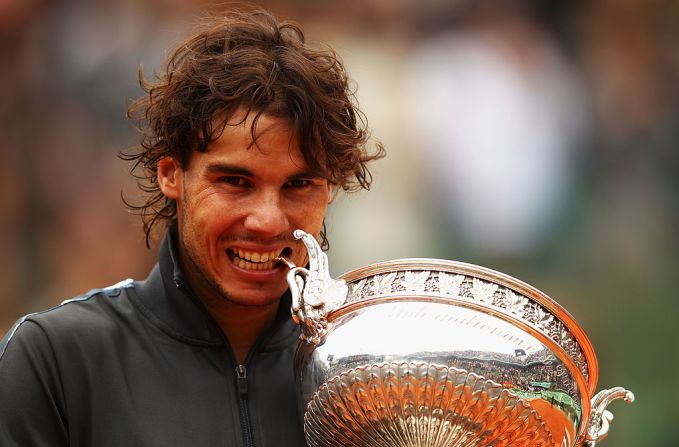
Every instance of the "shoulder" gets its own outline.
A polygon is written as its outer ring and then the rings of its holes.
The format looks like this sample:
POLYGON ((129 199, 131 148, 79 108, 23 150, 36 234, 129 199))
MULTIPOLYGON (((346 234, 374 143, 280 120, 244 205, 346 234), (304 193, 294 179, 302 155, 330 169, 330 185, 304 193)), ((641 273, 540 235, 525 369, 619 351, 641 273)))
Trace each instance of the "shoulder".
POLYGON ((82 340, 105 333, 107 327, 115 327, 120 319, 125 318, 125 315, 133 313, 129 299, 129 291, 134 288, 134 280, 128 279, 111 286, 92 290, 86 293, 64 301, 60 304, 47 310, 29 314, 19 319, 10 329, 0 342, 0 360, 11 343, 40 343, 47 339, 54 340, 76 337, 82 340))
MULTIPOLYGON (((101 326, 115 322, 124 314, 129 312, 129 290, 134 288, 134 280, 128 279, 111 286, 92 290, 86 293, 64 301, 60 304, 48 310, 27 315, 23 320, 34 322, 42 327, 47 331, 52 331, 62 329, 76 330, 80 329, 95 328, 101 329, 101 326)), ((18 321, 21 325, 22 320, 18 321)))

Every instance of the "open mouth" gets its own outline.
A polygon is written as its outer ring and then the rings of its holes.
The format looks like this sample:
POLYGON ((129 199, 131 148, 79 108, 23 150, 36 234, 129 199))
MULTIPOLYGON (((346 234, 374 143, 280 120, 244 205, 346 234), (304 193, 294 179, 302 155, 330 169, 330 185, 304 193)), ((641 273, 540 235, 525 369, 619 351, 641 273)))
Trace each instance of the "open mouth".
POLYGON ((260 252, 256 252, 239 249, 227 249, 227 254, 233 263, 240 268, 247 270, 271 270, 277 267, 281 261, 280 261, 279 257, 289 257, 292 253, 291 248, 285 246, 285 248, 264 253, 260 252))

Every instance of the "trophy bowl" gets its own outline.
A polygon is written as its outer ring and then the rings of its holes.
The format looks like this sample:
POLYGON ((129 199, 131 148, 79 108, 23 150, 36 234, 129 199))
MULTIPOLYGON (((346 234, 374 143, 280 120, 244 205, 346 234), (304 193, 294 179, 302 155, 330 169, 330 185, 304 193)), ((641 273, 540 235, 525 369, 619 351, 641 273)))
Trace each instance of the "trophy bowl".
POLYGON ((595 353, 585 333, 569 313, 544 293, 510 276, 479 266, 439 259, 403 259, 377 263, 348 272, 337 279, 330 278, 326 256, 313 237, 297 229, 295 236, 303 241, 309 254, 309 269, 292 266, 287 278, 293 298, 292 318, 303 327, 295 358, 294 371, 306 439, 309 446, 412 447, 523 446, 568 447, 582 445, 591 447, 606 436, 612 416, 606 408, 613 399, 634 400, 633 393, 619 387, 595 393, 598 373, 595 353))

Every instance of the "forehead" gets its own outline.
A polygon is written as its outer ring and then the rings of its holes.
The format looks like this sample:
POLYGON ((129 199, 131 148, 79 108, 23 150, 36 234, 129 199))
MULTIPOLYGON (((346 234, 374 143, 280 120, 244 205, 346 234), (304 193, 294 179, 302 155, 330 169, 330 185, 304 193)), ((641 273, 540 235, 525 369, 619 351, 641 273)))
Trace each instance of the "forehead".
POLYGON ((296 131, 287 120, 261 113, 257 118, 255 113, 240 114, 234 114, 230 119, 216 123, 222 129, 218 137, 208 145, 207 151, 203 153, 194 152, 193 159, 199 164, 208 164, 214 162, 220 162, 244 164, 267 164, 269 168, 307 170, 308 166, 300 149, 299 139, 296 131))

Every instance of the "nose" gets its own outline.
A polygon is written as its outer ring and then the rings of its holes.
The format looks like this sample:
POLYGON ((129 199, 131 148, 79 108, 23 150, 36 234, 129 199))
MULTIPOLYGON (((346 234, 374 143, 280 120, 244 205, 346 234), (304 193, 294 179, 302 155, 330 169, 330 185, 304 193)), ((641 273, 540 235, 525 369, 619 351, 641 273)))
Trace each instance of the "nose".
POLYGON ((290 230, 290 224, 287 213, 282 204, 279 195, 275 192, 262 192, 252 203, 244 219, 244 226, 246 230, 265 236, 275 236, 286 233, 290 230))

